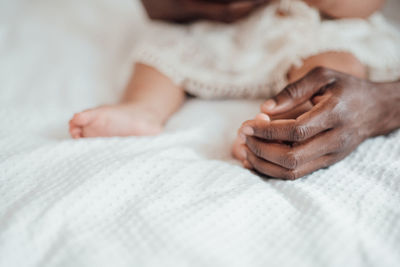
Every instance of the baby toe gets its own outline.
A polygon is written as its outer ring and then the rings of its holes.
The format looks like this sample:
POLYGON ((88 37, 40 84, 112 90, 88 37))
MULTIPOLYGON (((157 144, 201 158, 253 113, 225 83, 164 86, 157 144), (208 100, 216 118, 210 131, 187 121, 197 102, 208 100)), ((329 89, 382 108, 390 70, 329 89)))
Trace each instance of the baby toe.
POLYGON ((70 134, 72 138, 77 139, 82 137, 82 129, 79 127, 78 127, 74 126, 76 127, 71 127, 70 130, 70 134))
POLYGON ((93 111, 83 111, 85 112, 78 113, 74 115, 71 121, 74 124, 80 126, 84 126, 88 124, 94 119, 95 115, 93 111))

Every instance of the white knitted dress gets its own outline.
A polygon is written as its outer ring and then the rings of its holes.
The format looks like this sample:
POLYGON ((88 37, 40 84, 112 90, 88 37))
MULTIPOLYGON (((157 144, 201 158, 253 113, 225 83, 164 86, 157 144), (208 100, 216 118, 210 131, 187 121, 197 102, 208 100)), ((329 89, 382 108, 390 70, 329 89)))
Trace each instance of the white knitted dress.
POLYGON ((398 79, 400 75, 400 33, 385 20, 381 14, 375 14, 366 20, 358 19, 323 20, 317 10, 298 0, 291 0, 287 16, 278 15, 280 3, 274 2, 246 19, 230 25, 208 22, 200 22, 185 26, 162 23, 149 22, 148 31, 141 44, 134 48, 134 60, 154 67, 180 85, 189 93, 202 98, 218 98, 269 97, 279 92, 287 84, 286 75, 291 65, 300 65, 302 59, 322 52, 333 51, 344 51, 352 53, 368 68, 369 78, 374 81, 381 81, 398 79))

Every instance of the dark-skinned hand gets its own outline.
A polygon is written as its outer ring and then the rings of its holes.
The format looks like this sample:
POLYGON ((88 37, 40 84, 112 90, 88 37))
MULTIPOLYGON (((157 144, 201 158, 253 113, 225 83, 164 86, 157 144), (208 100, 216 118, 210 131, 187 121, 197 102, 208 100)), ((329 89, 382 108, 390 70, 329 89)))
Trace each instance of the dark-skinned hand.
POLYGON ((184 23, 202 19, 228 23, 236 21, 247 16, 261 6, 269 2, 271 0, 142 0, 143 5, 151 19, 161 20, 184 23))
POLYGON ((320 67, 313 70, 302 79, 286 87, 280 94, 264 103, 261 108, 263 113, 274 116, 289 112, 309 101, 313 104, 312 108, 295 119, 280 119, 271 121, 263 120, 251 120, 244 123, 239 131, 246 138, 243 147, 245 158, 241 158, 246 165, 260 173, 275 178, 293 180, 329 166, 343 159, 356 149, 358 145, 370 137, 386 134, 400 127, 400 82, 377 84, 342 73, 320 67))

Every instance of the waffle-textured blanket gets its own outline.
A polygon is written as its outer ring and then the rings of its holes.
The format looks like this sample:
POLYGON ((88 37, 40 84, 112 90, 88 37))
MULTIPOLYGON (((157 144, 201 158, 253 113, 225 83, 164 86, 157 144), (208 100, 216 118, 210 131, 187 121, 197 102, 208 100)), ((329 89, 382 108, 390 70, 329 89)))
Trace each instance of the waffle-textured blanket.
POLYGON ((368 140, 343 162, 294 182, 266 180, 241 167, 230 157, 230 145, 241 122, 255 115, 261 101, 212 101, 192 100, 168 123, 165 133, 157 137, 71 140, 67 133, 67 122, 73 113, 87 107, 114 101, 129 72, 129 60, 125 57, 140 29, 141 11, 129 0, 112 0, 29 1, 0 1, 0 267, 94 266, 99 267, 203 266, 224 267, 284 267, 357 266, 393 267, 400 265, 400 132, 368 140))

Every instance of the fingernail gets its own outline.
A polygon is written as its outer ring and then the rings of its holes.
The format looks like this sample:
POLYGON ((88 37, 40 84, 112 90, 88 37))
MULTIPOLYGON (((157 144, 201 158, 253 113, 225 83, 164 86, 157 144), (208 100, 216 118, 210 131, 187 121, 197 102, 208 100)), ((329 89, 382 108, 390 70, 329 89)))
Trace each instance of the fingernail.
POLYGON ((246 142, 246 138, 245 134, 241 133, 239 133, 239 139, 242 144, 245 144, 246 142))
POLYGON ((269 116, 263 113, 258 114, 255 118, 256 120, 271 121, 269 116))
POLYGON ((241 148, 239 151, 239 155, 242 160, 245 160, 247 157, 247 152, 245 148, 241 148))
POLYGON ((267 110, 267 111, 271 110, 275 108, 277 104, 276 103, 273 99, 270 99, 266 101, 262 106, 263 110, 267 110))
POLYGON ((242 133, 246 135, 250 135, 250 136, 254 134, 254 130, 249 126, 245 126, 244 128, 243 126, 242 133))
POLYGON ((249 163, 246 159, 243 163, 244 168, 248 169, 252 169, 252 167, 250 163, 249 163))

